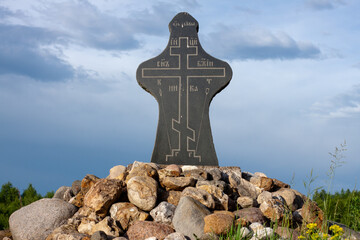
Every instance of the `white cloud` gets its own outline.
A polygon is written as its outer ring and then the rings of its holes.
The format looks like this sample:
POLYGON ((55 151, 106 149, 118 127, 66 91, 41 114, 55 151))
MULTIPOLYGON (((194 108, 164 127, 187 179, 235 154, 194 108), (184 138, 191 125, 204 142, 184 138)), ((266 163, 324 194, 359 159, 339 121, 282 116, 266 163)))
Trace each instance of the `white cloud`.
POLYGON ((333 119, 336 118, 345 118, 360 117, 360 85, 355 85, 352 90, 344 94, 340 94, 333 98, 322 102, 315 102, 311 108, 311 115, 318 117, 333 119))
POLYGON ((312 9, 317 10, 326 10, 333 9, 339 6, 344 5, 347 3, 343 0, 309 0, 307 1, 306 2, 306 6, 312 9))
POLYGON ((16 25, 6 25, 0 24, 0 74, 17 74, 31 77, 38 80, 45 81, 62 80, 72 78, 75 73, 75 69, 65 61, 63 60, 61 55, 46 50, 43 46, 54 44, 58 41, 58 36, 53 32, 41 28, 16 25))
POLYGON ((360 62, 355 64, 354 63, 353 67, 360 69, 360 62))
POLYGON ((310 58, 317 58, 320 56, 321 52, 319 48, 312 44, 307 42, 297 41, 284 32, 279 32, 275 33, 262 29, 255 30, 251 29, 242 29, 235 27, 220 26, 216 32, 210 33, 207 39, 205 39, 206 45, 210 47, 215 56, 217 56, 229 59, 254 59, 258 60, 269 59, 287 59, 310 58))

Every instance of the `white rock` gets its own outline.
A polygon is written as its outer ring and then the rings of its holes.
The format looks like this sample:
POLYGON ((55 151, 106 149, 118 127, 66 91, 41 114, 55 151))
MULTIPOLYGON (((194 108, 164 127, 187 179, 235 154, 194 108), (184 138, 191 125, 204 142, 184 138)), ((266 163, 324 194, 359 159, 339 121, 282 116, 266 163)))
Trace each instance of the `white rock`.
POLYGON ((132 165, 131 171, 132 170, 137 167, 145 164, 150 166, 156 169, 157 170, 159 169, 158 165, 154 163, 148 163, 136 161, 134 161, 134 163, 132 165))
POLYGON ((198 169, 198 167, 190 165, 185 165, 181 167, 182 171, 182 172, 187 171, 198 169))
POLYGON ((175 232, 170 234, 163 240, 187 240, 183 234, 178 232, 175 232))
POLYGON ((246 227, 242 227, 240 230, 240 238, 244 238, 250 234, 251 233, 249 229, 246 227))
POLYGON ((263 202, 271 199, 272 197, 272 193, 271 193, 267 191, 263 191, 257 198, 257 200, 258 204, 262 204, 263 202))
POLYGON ((89 235, 92 235, 92 228, 96 225, 95 221, 90 220, 85 218, 84 217, 81 221, 80 225, 78 227, 78 232, 81 233, 89 235))
POLYGON ((171 224, 174 214, 176 207, 175 205, 169 203, 164 201, 165 202, 161 202, 157 207, 150 211, 150 215, 151 215, 155 222, 159 222, 167 224, 171 224))
POLYGON ((252 223, 249 227, 253 232, 257 232, 256 231, 264 229, 264 227, 261 223, 255 222, 256 223, 252 223))
POLYGON ((237 200, 237 204, 242 208, 255 207, 257 204, 256 200, 253 199, 249 197, 244 196, 246 197, 239 197, 237 200))
POLYGON ((109 174, 110 175, 106 178, 112 179, 116 179, 125 173, 126 169, 126 167, 121 165, 117 165, 110 169, 109 174))
POLYGON ((270 239, 274 236, 274 232, 272 228, 266 227, 266 228, 258 230, 259 231, 254 232, 253 238, 257 240, 261 240, 270 239))
POLYGON ((261 172, 255 172, 254 175, 260 177, 267 177, 267 175, 261 172))

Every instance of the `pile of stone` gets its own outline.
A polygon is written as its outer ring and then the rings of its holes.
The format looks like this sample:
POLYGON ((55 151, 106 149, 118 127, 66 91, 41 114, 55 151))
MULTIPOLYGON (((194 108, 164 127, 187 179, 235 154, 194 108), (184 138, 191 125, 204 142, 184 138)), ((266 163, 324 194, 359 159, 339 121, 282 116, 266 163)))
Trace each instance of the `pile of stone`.
POLYGON ((10 218, 10 228, 14 240, 61 240, 103 240, 107 239, 120 240, 141 240, 145 239, 152 240, 215 239, 233 229, 239 229, 242 236, 250 238, 254 240, 263 239, 276 235, 285 239, 296 239, 298 235, 298 230, 301 224, 315 222, 321 225, 323 218, 323 214, 316 204, 306 199, 304 195, 295 190, 291 189, 289 185, 260 173, 253 174, 241 171, 240 167, 221 167, 162 165, 151 163, 134 162, 128 166, 115 166, 110 170, 110 174, 107 178, 101 179, 93 175, 87 175, 80 181, 75 181, 71 187, 60 187, 52 199, 43 199, 29 205, 15 212, 10 218), (278 227, 274 228, 275 223, 278 227))

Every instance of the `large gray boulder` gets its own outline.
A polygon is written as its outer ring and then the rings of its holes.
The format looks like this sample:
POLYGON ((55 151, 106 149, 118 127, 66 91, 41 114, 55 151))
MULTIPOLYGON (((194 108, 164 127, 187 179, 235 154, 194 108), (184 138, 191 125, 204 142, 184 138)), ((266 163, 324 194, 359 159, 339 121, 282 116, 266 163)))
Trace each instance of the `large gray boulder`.
POLYGON ((210 214, 210 211, 202 204, 198 201, 188 196, 183 196, 180 200, 175 212, 172 223, 176 231, 183 234, 193 240, 197 238, 201 238, 202 235, 204 235, 204 227, 205 223, 204 221, 204 217, 210 214), (195 238, 194 233, 196 236, 195 238))
POLYGON ((45 198, 37 201, 18 210, 11 215, 9 221, 10 228, 14 240, 43 240, 56 228, 65 223, 68 218, 72 217, 77 210, 75 206, 62 200, 54 198, 50 199, 45 198))

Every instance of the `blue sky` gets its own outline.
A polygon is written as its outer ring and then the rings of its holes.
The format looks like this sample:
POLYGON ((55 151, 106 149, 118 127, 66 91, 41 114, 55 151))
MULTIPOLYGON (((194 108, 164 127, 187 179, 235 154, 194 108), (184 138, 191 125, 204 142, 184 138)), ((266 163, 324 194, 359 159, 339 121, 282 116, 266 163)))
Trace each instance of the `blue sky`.
POLYGON ((155 138, 158 116, 157 101, 137 84, 135 76, 137 66, 142 62, 157 55, 166 47, 169 35, 168 23, 178 12, 187 11, 199 22, 199 36, 202 46, 208 53, 229 63, 233 70, 233 78, 228 87, 215 97, 210 107, 210 118, 215 147, 221 166, 240 166, 244 171, 265 173, 270 176, 292 184, 294 188, 304 192, 303 182, 313 169, 317 186, 327 186, 331 157, 329 153, 346 140, 345 164, 336 170, 333 189, 359 188, 360 152, 360 34, 360 2, 356 0, 298 0, 294 1, 266 0, 246 1, 184 0, 178 1, 114 0, 24 1, 0 0, 0 185, 9 181, 22 191, 31 182, 42 194, 68 184, 89 174, 106 177, 111 166, 128 164, 136 160, 149 163, 155 138))

